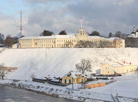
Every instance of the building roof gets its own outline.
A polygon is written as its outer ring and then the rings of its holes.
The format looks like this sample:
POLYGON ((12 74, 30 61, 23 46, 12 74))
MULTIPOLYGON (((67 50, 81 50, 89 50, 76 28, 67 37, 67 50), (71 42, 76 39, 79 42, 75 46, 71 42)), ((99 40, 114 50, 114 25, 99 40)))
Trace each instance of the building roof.
POLYGON ((106 39, 106 38, 98 36, 88 36, 89 39, 106 39))
MULTIPOLYGON (((45 36, 38 36, 26 37, 19 38, 22 39, 26 40, 33 39, 53 39, 51 38, 55 39, 58 38, 59 39, 63 39, 61 38, 66 39, 72 38, 77 39, 75 35, 76 34, 69 34, 67 35, 59 35, 45 36)), ((112 40, 110 41, 115 40, 124 40, 122 39, 117 37, 107 38, 102 37, 98 36, 88 36, 88 39, 101 39, 112 40)))
POLYGON ((110 37, 112 38, 107 38, 107 40, 124 40, 118 37, 110 37))
POLYGON ((19 39, 25 39, 26 40, 35 38, 33 37, 35 36, 32 36, 28 37, 23 37, 19 39))
POLYGON ((76 74, 77 75, 79 75, 86 76, 84 75, 79 72, 76 72, 72 71, 70 72, 64 76, 69 76, 73 78, 77 78, 76 74))
POLYGON ((75 35, 72 34, 68 35, 58 35, 46 36, 41 36, 29 37, 23 37, 19 39, 43 39, 56 38, 54 39, 58 38, 62 38, 60 39, 65 38, 76 38, 75 35))
POLYGON ((114 67, 118 67, 131 65, 133 63, 124 61, 122 62, 117 62, 110 64, 114 67))

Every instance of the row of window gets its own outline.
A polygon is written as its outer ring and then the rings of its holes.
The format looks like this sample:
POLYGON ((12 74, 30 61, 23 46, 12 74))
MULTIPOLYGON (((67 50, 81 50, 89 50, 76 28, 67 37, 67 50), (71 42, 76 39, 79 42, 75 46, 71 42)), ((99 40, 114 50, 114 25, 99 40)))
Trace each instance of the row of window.
MULTIPOLYGON (((56 40, 52 40, 48 39, 46 40, 35 40, 35 43, 39 43, 37 42, 42 43, 52 42, 55 43, 56 41, 56 40)), ((58 43, 59 42, 79 42, 76 40, 57 40, 58 43)), ((32 43, 32 40, 22 40, 19 42, 24 43, 32 43)), ((100 40, 85 40, 85 41, 98 42, 102 40, 100 40)))
MULTIPOLYGON (((54 45, 52 44, 36 44, 35 47, 52 47, 53 46, 54 48, 54 45)), ((71 47, 71 45, 61 44, 57 44, 57 47, 71 47)), ((32 47, 32 44, 23 44, 20 46, 25 47, 32 47)))
POLYGON ((75 40, 57 40, 57 42, 78 42, 75 40))
POLYGON ((36 44, 37 42, 42 43, 51 42, 49 43, 53 42, 54 44, 55 40, 52 40, 48 39, 46 40, 35 40, 36 44))
POLYGON ((21 43, 32 43, 32 40, 23 40, 21 41, 19 42, 21 43))
POLYGON ((21 44, 22 47, 32 47, 32 44, 21 44))

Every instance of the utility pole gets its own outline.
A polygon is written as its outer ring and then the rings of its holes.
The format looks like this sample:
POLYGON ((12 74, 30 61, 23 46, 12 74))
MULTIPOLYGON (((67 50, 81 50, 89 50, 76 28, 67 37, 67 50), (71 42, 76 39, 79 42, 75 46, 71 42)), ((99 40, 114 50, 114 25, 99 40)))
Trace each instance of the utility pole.
POLYGON ((19 25, 20 29, 20 37, 22 37, 22 26, 23 28, 22 23, 22 10, 20 10, 20 27, 19 25))

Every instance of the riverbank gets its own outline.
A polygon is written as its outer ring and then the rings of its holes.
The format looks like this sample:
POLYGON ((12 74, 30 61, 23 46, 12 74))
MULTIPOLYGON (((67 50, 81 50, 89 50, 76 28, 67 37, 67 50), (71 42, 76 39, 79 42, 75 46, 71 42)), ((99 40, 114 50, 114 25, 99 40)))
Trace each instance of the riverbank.
MULTIPOLYGON (((46 83, 40 83, 31 81, 27 81, 9 80, 3 80, 5 81, 0 80, 0 84, 16 88, 23 89, 37 93, 43 94, 49 96, 55 97, 68 99, 80 101, 87 102, 116 102, 116 100, 119 100, 119 102, 138 102, 138 95, 137 97, 138 92, 138 90, 137 92, 138 87, 136 86, 138 82, 138 77, 137 79, 138 74, 134 74, 136 73, 135 72, 124 75, 120 77, 115 78, 116 81, 113 83, 106 85, 105 86, 96 88, 88 89, 87 88, 85 89, 80 88, 81 84, 74 84, 73 86, 74 90, 72 90, 72 85, 66 86, 67 87, 53 85, 46 83)), ((101 82, 100 79, 99 81, 89 82, 89 84, 93 83, 97 83, 101 82)), ((105 80, 104 82, 106 82, 105 80)))
POLYGON ((4 85, 0 85, 0 102, 79 102, 77 101, 68 99, 60 98, 53 97, 41 94, 35 92, 29 91, 22 89, 10 87, 4 85))
POLYGON ((0 81, 0 84, 16 88, 24 89, 30 91, 36 92, 42 94, 54 97, 56 97, 70 99, 80 101, 91 102, 95 101, 96 102, 105 102, 103 101, 113 102, 112 96, 109 94, 105 94, 90 92, 82 90, 69 90, 65 88, 67 87, 60 87, 47 84, 33 82, 31 81, 24 81, 14 82, 11 80, 3 80, 5 81, 0 81))

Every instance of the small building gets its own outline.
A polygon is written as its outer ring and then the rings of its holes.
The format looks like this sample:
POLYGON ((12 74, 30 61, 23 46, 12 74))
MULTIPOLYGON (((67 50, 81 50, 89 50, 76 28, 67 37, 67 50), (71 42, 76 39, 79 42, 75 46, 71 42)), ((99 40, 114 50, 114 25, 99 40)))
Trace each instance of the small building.
POLYGON ((62 78, 62 83, 65 84, 73 84, 71 83, 77 84, 82 83, 87 81, 87 80, 86 76, 78 72, 69 72, 68 74, 63 77, 62 78))
POLYGON ((116 63, 111 65, 109 64, 105 64, 101 66, 101 74, 104 75, 108 75, 121 74, 132 72, 136 70, 137 70, 137 65, 131 65, 131 61, 130 63, 128 63, 124 61, 123 63, 116 62, 116 63))

